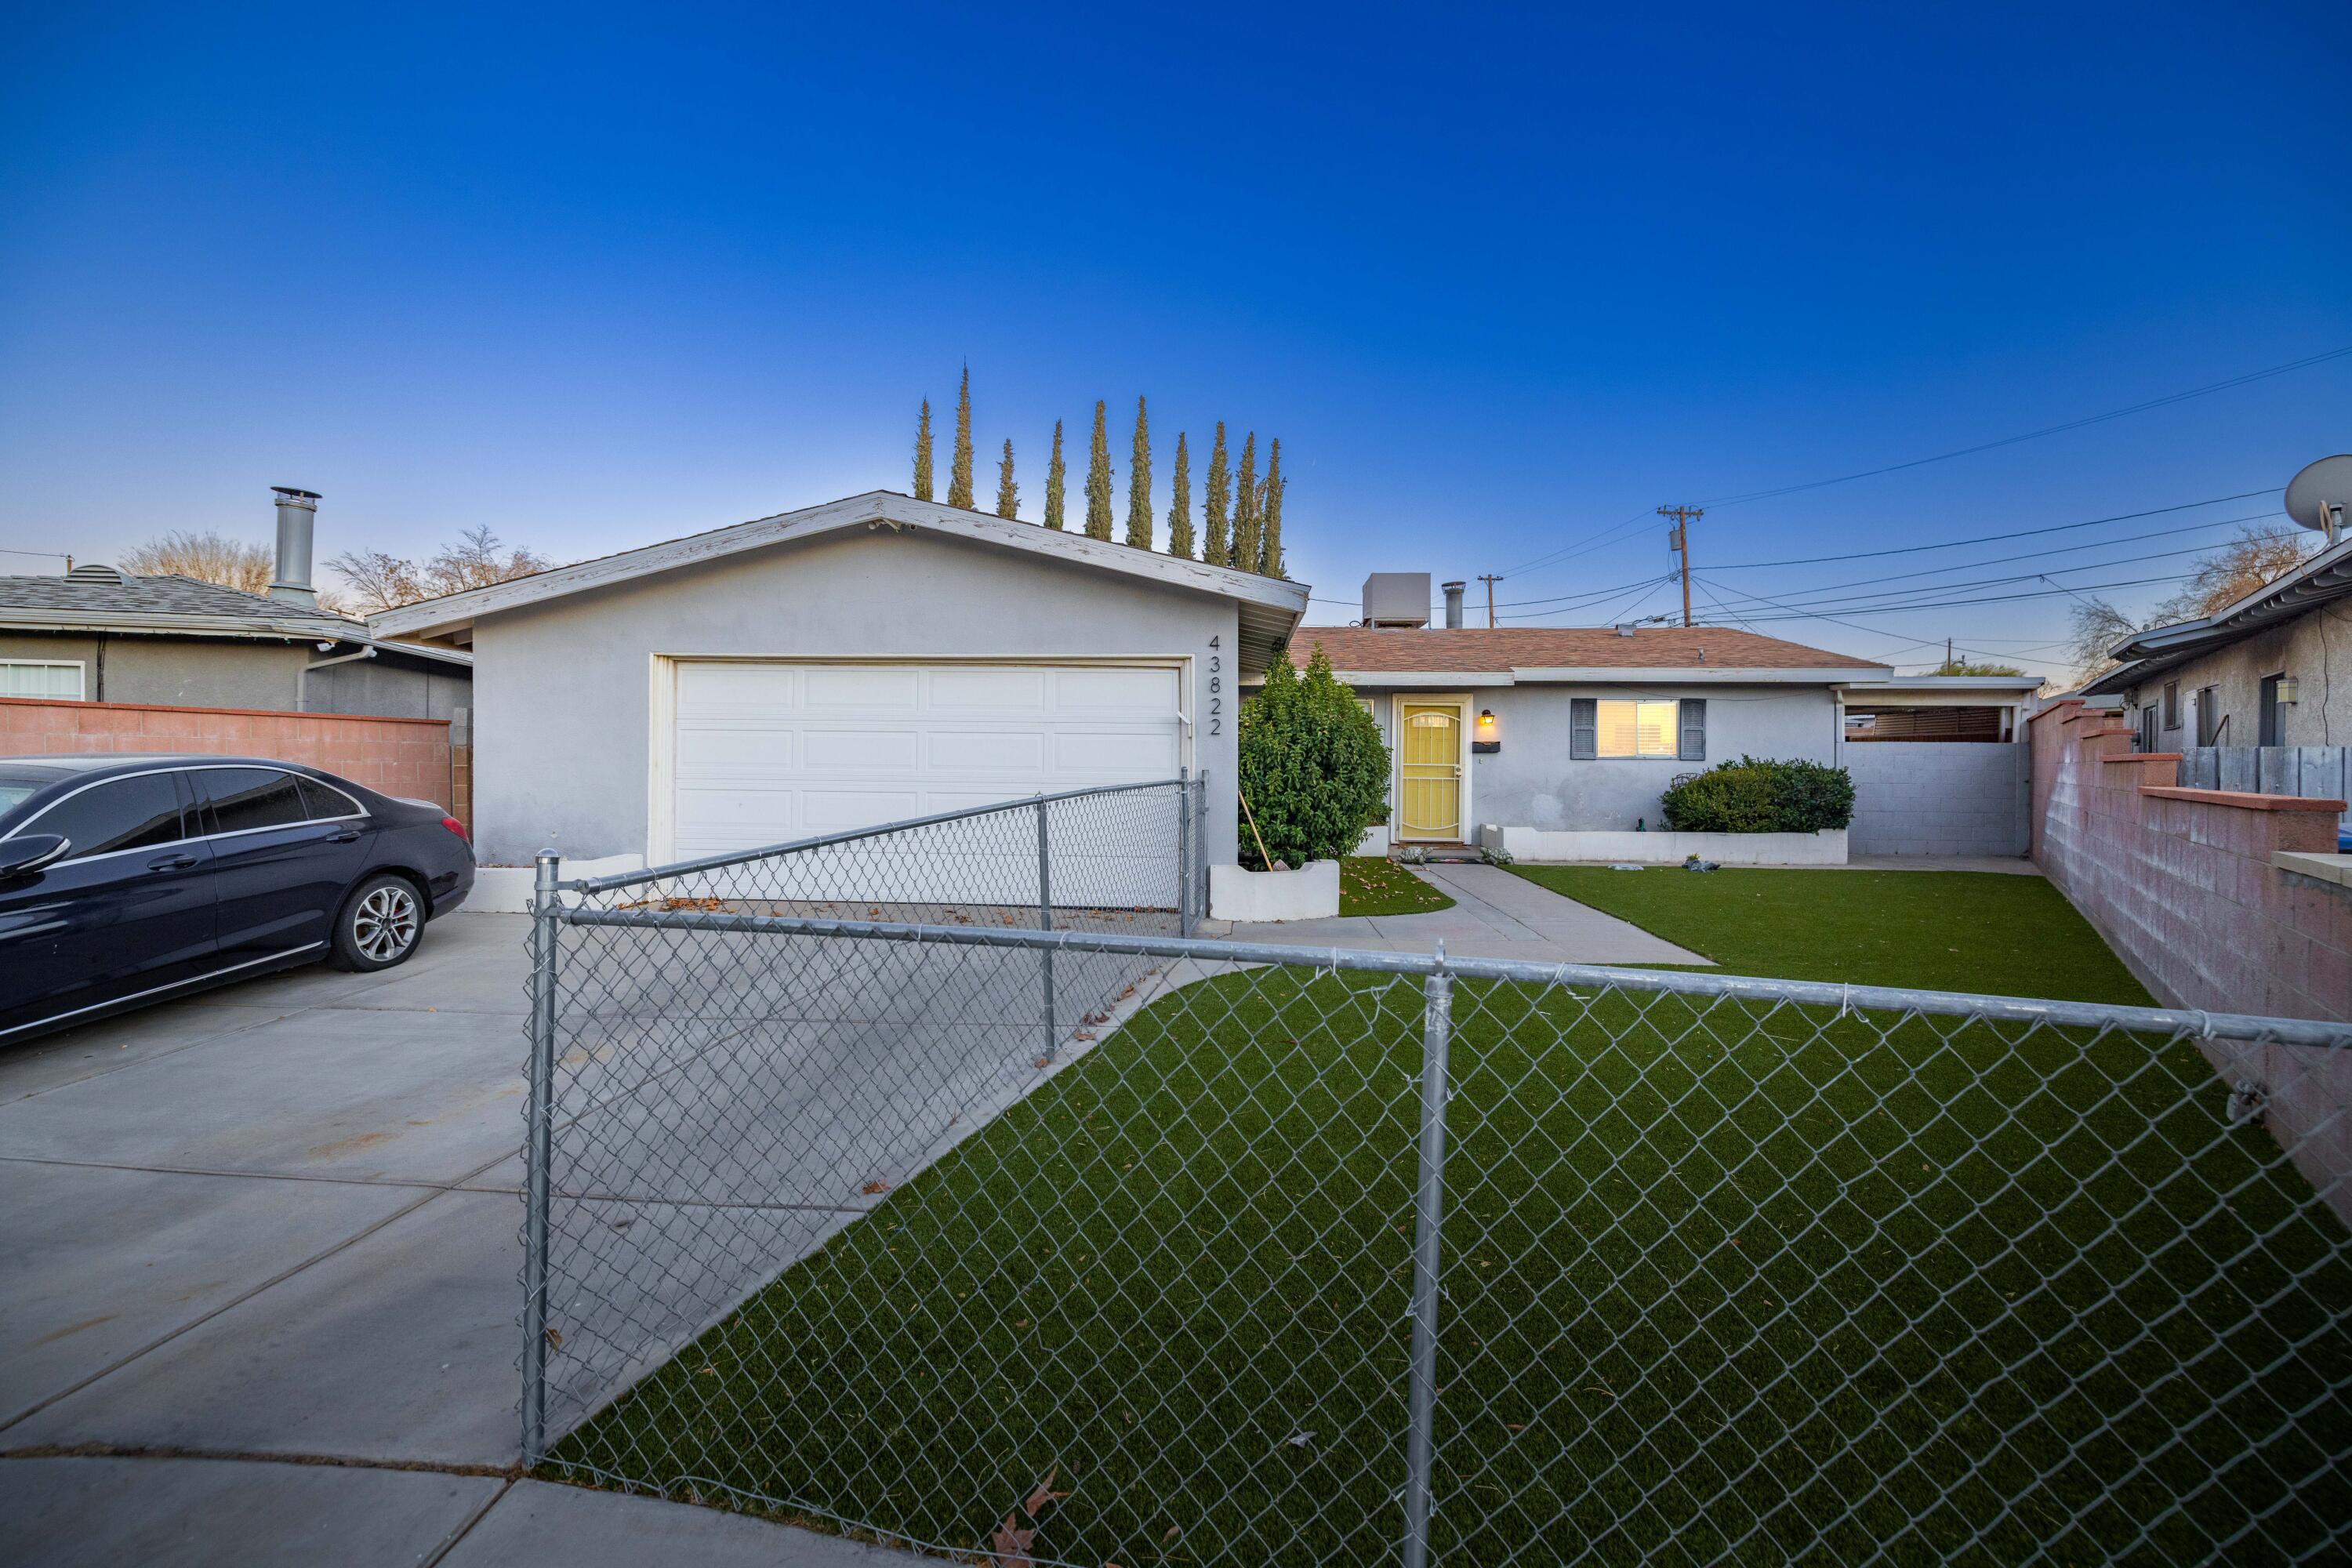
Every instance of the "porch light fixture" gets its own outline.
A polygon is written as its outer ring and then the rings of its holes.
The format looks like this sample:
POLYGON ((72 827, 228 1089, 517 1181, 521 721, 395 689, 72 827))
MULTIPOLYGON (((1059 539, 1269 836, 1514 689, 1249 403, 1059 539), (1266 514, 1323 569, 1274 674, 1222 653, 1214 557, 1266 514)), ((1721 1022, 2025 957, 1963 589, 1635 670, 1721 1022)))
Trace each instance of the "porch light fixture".
MULTIPOLYGON (((1478 722, 1481 727, 1492 727, 1495 722, 1495 717, 1491 709, 1481 709, 1478 718, 1478 722)), ((2292 700, 2291 697, 2285 700, 2292 700)))
POLYGON ((2296 704, 2298 696, 2298 679, 2292 676, 2283 676, 2277 679, 2274 689, 2276 701, 2284 704, 2296 704))
POLYGON ((1491 708, 1481 710, 1478 715, 1471 749, 1475 753, 1486 754, 1499 752, 1500 744, 1496 736, 1496 719, 1491 708))

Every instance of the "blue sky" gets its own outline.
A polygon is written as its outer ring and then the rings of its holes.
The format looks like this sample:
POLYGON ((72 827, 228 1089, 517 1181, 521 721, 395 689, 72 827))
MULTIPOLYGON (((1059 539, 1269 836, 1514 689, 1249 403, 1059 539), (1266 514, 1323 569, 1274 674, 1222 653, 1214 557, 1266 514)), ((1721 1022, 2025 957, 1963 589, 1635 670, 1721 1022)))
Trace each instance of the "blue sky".
MULTIPOLYGON (((1135 395, 1151 397, 1162 510, 1176 431, 1203 455, 1212 421, 1284 438, 1292 574, 1316 584, 1315 619, 1343 620, 1365 571, 1503 572, 1507 613, 1585 623, 1666 609, 1664 528, 1647 509, 1812 480, 1997 439, 2352 344, 2352 151, 2330 62, 2352 51, 2352 6, 2260 5, 2047 12, 2048 7, 1684 8, 1663 19, 1358 8, 1307 12, 710 9, 502 11, 16 7, 0 78, 0 546, 99 558, 167 527, 267 534, 270 483, 322 490, 320 547, 420 552, 478 522, 560 558, 590 555, 874 488, 906 489, 916 402, 951 405, 958 365, 971 363, 982 464, 1011 436, 1034 518, 1054 418, 1069 422, 1075 495, 1093 400, 1109 399, 1119 467, 1135 395), (1562 612, 1528 601, 1629 588, 1562 612)), ((2168 574, 2275 496, 1999 545, 1778 568, 1727 567, 2027 530, 2278 487, 2309 458, 2352 447, 2352 357, 2131 417, 1868 480, 1713 509, 1693 532, 1698 571, 1737 611, 1891 574, 2091 542, 2079 552, 1951 571, 1957 582, 2048 568, 2079 587, 2168 574)), ((1758 627, 1905 663, 1924 638, 2013 654, 2063 636, 2068 598, 2056 596, 1758 627)), ((2161 584, 2112 591, 2133 609, 2165 596, 2161 584)))

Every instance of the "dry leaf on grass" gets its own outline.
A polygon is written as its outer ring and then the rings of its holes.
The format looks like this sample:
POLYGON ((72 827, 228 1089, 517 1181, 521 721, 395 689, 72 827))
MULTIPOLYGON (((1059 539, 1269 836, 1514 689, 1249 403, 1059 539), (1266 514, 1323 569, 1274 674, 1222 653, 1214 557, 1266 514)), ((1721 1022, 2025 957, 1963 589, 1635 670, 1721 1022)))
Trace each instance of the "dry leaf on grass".
POLYGON ((1030 1550, 1043 1515, 1068 1494, 1051 1489, 1059 1469, 1056 1465, 1014 1510, 1008 1512, 991 1535, 991 1551, 1006 1568, 1034 1568, 1030 1550), (1021 1521, 1024 1515, 1029 1522, 1024 1527, 1021 1521))

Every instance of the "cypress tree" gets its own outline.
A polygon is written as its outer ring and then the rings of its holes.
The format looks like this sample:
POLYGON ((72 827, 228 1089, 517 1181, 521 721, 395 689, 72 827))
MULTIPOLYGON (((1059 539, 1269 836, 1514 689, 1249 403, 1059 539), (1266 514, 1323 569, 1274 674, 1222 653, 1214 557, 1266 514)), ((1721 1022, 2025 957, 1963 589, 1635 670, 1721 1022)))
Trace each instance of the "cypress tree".
POLYGON ((1267 470, 1264 485, 1265 499, 1262 512, 1262 537, 1259 571, 1263 574, 1276 578, 1286 575, 1281 543, 1281 506, 1285 482, 1280 476, 1279 464, 1280 444, 1277 437, 1270 442, 1267 470))
POLYGON ((972 484, 973 468, 969 388, 969 369, 965 366, 960 388, 948 504, 969 509, 975 505, 972 484))
POLYGON ((1013 444, 1008 437, 1003 444, 997 495, 996 514, 1002 518, 1013 519, 1017 517, 1018 491, 1014 478, 1014 463, 1013 444))
POLYGON ((933 475, 931 418, 928 401, 926 397, 921 404, 914 460, 913 492, 915 499, 929 501, 933 500, 933 475))
POLYGON ((1171 505, 1169 516, 1170 534, 1169 554, 1190 559, 1194 555, 1194 542, 1190 510, 1190 480, 1187 437, 1180 432, 1171 484, 1171 505))
POLYGON ((1084 531, 1088 537, 1107 541, 1111 538, 1112 512, 1112 476, 1108 456, 1105 402, 1098 400, 1095 411, 1090 451, 1089 470, 1086 485, 1087 514, 1084 531))
POLYGON ((1148 550, 1153 547, 1153 520, 1150 509, 1150 456, 1146 400, 1139 396, 1132 442, 1129 483, 1129 499, 1126 542, 1132 547, 1148 550))
POLYGON ((1237 477, 1231 560, 1234 568, 1255 573, 1260 569, 1261 534, 1259 507, 1262 498, 1255 474, 1255 432, 1246 437, 1237 477))
POLYGON ((1204 540, 1202 560, 1207 563, 1219 566, 1228 565, 1227 525, 1229 479, 1224 425, 1217 422, 1204 497, 1204 540))
POLYGON ((1065 528, 1066 465, 1063 454, 1063 422, 1056 419, 1053 436, 1045 506, 1045 527, 1060 531, 1065 528))

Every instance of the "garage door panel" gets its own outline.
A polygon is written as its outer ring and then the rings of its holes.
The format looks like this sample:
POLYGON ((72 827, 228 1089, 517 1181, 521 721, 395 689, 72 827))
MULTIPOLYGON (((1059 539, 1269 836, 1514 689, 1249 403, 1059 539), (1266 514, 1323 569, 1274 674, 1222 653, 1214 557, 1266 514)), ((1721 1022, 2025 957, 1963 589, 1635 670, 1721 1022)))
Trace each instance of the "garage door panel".
POLYGON ((810 667, 802 671, 805 708, 812 712, 849 710, 877 717, 892 713, 912 714, 919 710, 921 700, 921 670, 902 667, 845 668, 810 667))
MULTIPOLYGON (((992 806, 1034 794, 1173 778, 1181 758, 1175 669, 991 665, 818 666, 740 660, 703 666, 687 660, 678 666, 671 848, 680 858, 730 852, 914 817, 992 806)), ((792 893, 825 900, 1027 906, 1037 898, 1034 818, 1025 813, 985 817, 929 837, 918 855, 893 858, 857 845, 794 858, 792 893)), ((1164 907, 1173 901, 1173 816, 1105 810, 1078 801, 1056 811, 1055 903, 1164 907)), ((746 872, 743 897, 776 894, 773 872, 746 872)))
POLYGON ((1058 710, 1067 712, 1172 712, 1176 702, 1176 678, 1173 669, 1060 669, 1054 672, 1054 703, 1058 710))
POLYGON ((804 767, 813 773, 896 773, 918 768, 921 755, 921 735, 912 730, 853 729, 812 729, 803 732, 804 767))
POLYGON ((927 765, 935 772, 1009 772, 1033 777, 1042 772, 1047 761, 1046 736, 1037 732, 1006 732, 977 730, 933 731, 928 737, 927 765))
POLYGON ((929 700, 931 710, 943 714, 982 712, 1043 715, 1047 708, 1047 672, 1040 669, 978 666, 962 668, 941 668, 929 671, 929 700))

